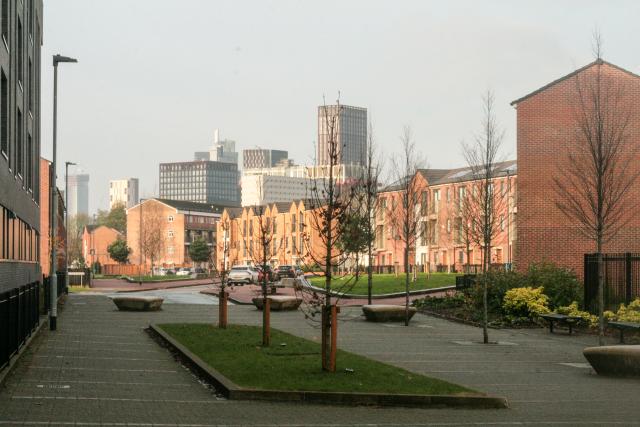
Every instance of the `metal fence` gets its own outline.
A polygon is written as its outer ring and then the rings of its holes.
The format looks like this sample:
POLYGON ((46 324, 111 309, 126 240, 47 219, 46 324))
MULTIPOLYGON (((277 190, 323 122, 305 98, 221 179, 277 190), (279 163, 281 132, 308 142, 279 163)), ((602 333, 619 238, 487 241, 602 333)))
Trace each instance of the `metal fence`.
POLYGON ((39 282, 35 282, 1 293, 0 294, 0 370, 8 364, 11 357, 16 354, 22 345, 23 345, 39 323, 40 293, 41 286, 39 282))
MULTIPOLYGON (((616 310, 621 303, 627 304, 640 296, 640 254, 634 253, 623 253, 621 254, 603 254, 604 280, 604 305, 606 309, 616 310)), ((596 312, 598 304, 598 254, 585 254, 584 259, 584 304, 587 311, 596 312)))
MULTIPOLYGON (((50 280, 48 276, 43 279, 43 284, 42 289, 43 287, 44 301, 44 312, 50 310, 50 280)), ((65 272, 57 272, 57 291, 58 299, 65 291, 65 272)))

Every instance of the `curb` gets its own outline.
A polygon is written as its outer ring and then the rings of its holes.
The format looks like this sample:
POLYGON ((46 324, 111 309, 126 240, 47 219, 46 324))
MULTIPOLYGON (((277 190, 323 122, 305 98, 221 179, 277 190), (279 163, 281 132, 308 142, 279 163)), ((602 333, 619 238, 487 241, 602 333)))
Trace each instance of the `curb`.
MULTIPOLYGON (((455 284, 450 286, 412 291, 409 292, 409 296, 415 296, 426 295, 439 292, 456 289, 455 284)), ((331 296, 346 299, 367 299, 369 295, 351 294, 347 293, 343 294, 331 292, 331 296)), ((382 299, 403 297, 407 294, 404 292, 398 292, 394 293, 372 295, 372 299, 382 299)), ((322 294, 326 294, 325 290, 312 285, 308 281, 303 286, 322 294)))
POLYGON ((7 378, 13 370, 17 363, 29 347, 34 339, 38 336, 41 331, 48 323, 48 316, 44 315, 45 316, 40 316, 39 324, 31 333, 31 334, 24 344, 21 346, 17 354, 10 358, 8 365, 0 371, 0 386, 4 386, 4 384, 7 378))
POLYGON ((410 407, 429 408, 442 408, 497 409, 508 408, 507 398, 487 396, 474 396, 424 395, 368 393, 328 392, 304 391, 261 390, 241 388, 190 351, 155 324, 150 324, 147 331, 162 339, 166 344, 183 357, 209 382, 215 386, 226 398, 233 400, 250 400, 290 402, 335 405, 360 406, 410 407))
MULTIPOLYGON (((140 289, 127 289, 117 290, 114 292, 119 293, 125 293, 140 292, 149 291, 162 290, 175 289, 193 287, 200 286, 204 286, 209 284, 211 283, 203 283, 199 284, 192 284, 180 285, 168 287, 160 287, 140 289)), ((101 289, 99 288, 94 288, 97 289, 101 289)))

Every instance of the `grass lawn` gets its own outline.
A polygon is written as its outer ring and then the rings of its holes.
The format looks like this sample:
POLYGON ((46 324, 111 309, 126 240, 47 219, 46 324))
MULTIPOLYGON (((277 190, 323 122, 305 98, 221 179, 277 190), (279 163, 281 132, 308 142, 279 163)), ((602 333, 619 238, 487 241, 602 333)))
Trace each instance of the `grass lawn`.
POLYGON ((276 330, 272 328, 272 346, 265 348, 261 346, 261 327, 251 326, 231 325, 225 330, 206 324, 165 324, 160 327, 199 357, 239 386, 247 388, 281 390, 401 393, 424 394, 443 394, 472 393, 472 391, 451 383, 427 377, 344 351, 338 351, 337 360, 338 368, 336 373, 329 373, 321 371, 320 344, 276 330), (351 368, 355 372, 345 372, 346 368, 351 368))
POLYGON ((79 286, 69 286, 68 288, 68 292, 71 293, 78 293, 83 292, 92 291, 93 289, 87 286, 83 287, 79 286))
MULTIPOLYGON (((379 294, 384 294, 405 291, 405 278, 404 274, 374 274, 372 287, 374 295, 379 294)), ((458 274, 442 273, 431 273, 427 279, 427 273, 419 273, 416 282, 410 282, 410 290, 418 290, 435 288, 455 285, 455 278, 458 274)), ((348 282, 352 277, 351 275, 339 277, 334 276, 332 282, 332 288, 337 291, 346 292, 350 294, 367 295, 367 274, 360 276, 359 280, 351 287, 353 280, 348 282)), ((324 277, 313 277, 308 279, 311 284, 315 286, 324 288, 324 277)))
MULTIPOLYGON (((142 282, 159 282, 178 281, 191 280, 193 279, 189 276, 163 275, 165 276, 142 276, 142 282)), ((128 276, 132 281, 137 282, 139 281, 139 276, 135 275, 132 276, 128 276)))

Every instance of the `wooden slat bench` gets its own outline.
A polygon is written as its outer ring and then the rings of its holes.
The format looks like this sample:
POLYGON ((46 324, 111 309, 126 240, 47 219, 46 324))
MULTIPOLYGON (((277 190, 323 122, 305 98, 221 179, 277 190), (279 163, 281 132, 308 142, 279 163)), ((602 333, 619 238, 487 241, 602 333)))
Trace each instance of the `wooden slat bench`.
POLYGON ((640 323, 620 321, 610 321, 607 325, 620 331, 620 343, 624 345, 624 331, 627 330, 636 331, 640 331, 640 323))
POLYGON ((556 313, 549 313, 547 314, 540 314, 540 317, 547 321, 549 323, 549 327, 550 333, 554 333, 553 332, 554 323, 556 323, 568 326, 570 336, 571 335, 573 326, 578 323, 581 319, 581 317, 564 315, 556 313))

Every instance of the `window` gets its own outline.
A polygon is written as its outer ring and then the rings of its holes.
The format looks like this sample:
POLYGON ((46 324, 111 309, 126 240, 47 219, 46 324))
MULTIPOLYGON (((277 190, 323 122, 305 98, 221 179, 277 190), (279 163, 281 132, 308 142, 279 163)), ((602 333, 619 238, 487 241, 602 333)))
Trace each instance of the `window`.
POLYGON ((421 215, 423 216, 427 215, 428 199, 428 192, 426 191, 422 191, 421 196, 421 206, 420 204, 421 215))
POLYGON ((5 157, 9 158, 8 129, 8 83, 7 78, 3 70, 1 73, 0 104, 0 142, 1 150, 5 157))
POLYGON ((174 236, 174 232, 173 230, 169 230, 168 232, 168 236, 169 238, 173 238, 174 236))
POLYGON ((504 215, 500 215, 500 230, 503 231, 504 231, 505 227, 504 222, 504 215))
POLYGON ((451 220, 449 219, 447 219, 447 223, 446 228, 447 226, 447 232, 450 233, 451 231, 451 220))
POLYGON ((9 43, 9 0, 2 0, 2 24, 1 22, 2 28, 2 37, 6 48, 8 49, 9 43))
POLYGON ((23 134, 22 130, 23 126, 22 114, 19 108, 17 112, 16 125, 17 129, 16 130, 17 159, 16 160, 16 173, 21 176, 24 176, 23 172, 24 162, 24 148, 23 134))
POLYGON ((173 215, 169 215, 168 218, 168 222, 173 222, 174 220, 174 219, 173 215))
POLYGON ((32 114, 33 116, 33 98, 35 90, 34 91, 33 69, 32 63, 31 59, 29 59, 28 66, 28 106, 29 110, 32 114))
POLYGON ((172 254, 174 253, 174 247, 170 246, 167 249, 167 253, 171 255, 172 254))
POLYGON ((32 192, 33 186, 33 179, 34 181, 33 172, 33 164, 34 162, 32 138, 30 134, 27 137, 27 168, 26 166, 27 190, 32 192))
POLYGON ((23 47, 23 43, 22 24, 20 19, 18 17, 17 32, 17 41, 18 45, 17 52, 17 62, 18 68, 17 72, 18 82, 20 86, 23 86, 23 47))

